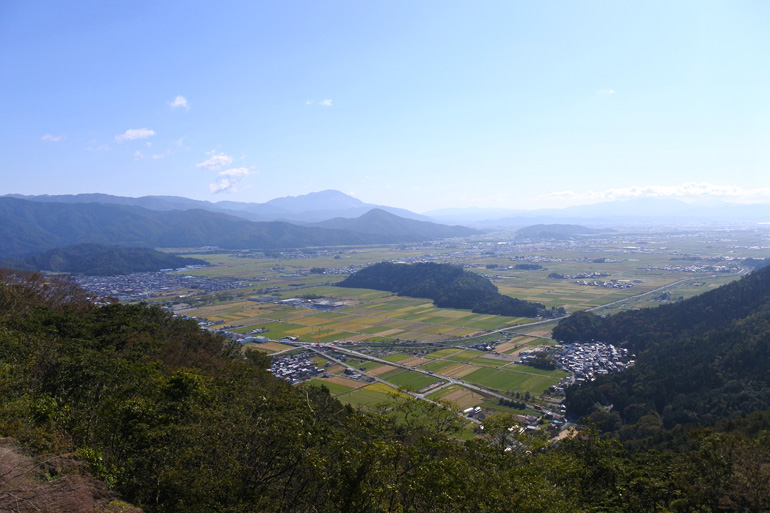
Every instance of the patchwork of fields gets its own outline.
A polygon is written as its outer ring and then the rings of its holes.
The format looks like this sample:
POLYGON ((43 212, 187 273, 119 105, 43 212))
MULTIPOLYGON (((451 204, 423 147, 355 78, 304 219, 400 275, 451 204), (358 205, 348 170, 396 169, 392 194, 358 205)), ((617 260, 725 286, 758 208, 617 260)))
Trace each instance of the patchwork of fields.
MULTIPOLYGON (((267 328, 269 338, 278 340, 286 336, 296 336, 303 342, 364 341, 379 341, 414 340, 429 342, 470 337, 486 332, 514 326, 527 321, 521 318, 476 314, 462 310, 440 309, 423 299, 399 297, 365 289, 352 289, 353 294, 360 293, 351 298, 350 289, 337 289, 346 293, 344 300, 354 304, 334 311, 320 312, 316 309, 243 301, 202 307, 185 311, 187 315, 214 320, 237 326, 235 332, 246 333, 257 328, 267 328)), ((318 289, 310 288, 302 292, 306 294, 318 294, 318 289)), ((342 300, 344 299, 330 295, 327 289, 325 297, 342 300)))
MULTIPOLYGON (((327 376, 312 381, 326 386, 342 401, 359 405, 377 404, 400 388, 455 403, 459 407, 494 404, 489 398, 450 380, 457 380, 500 392, 538 395, 566 374, 559 371, 544 371, 513 363, 521 351, 555 342, 547 338, 554 323, 533 324, 533 319, 476 314, 469 311, 436 308, 430 300, 397 296, 389 292, 334 287, 335 283, 354 271, 379 261, 429 261, 454 263, 488 277, 503 294, 544 304, 547 308, 563 307, 569 312, 597 307, 604 312, 659 305, 663 291, 672 299, 693 296, 740 277, 740 268, 733 265, 731 272, 714 273, 699 261, 729 262, 740 253, 742 257, 761 257, 754 234, 730 233, 730 239, 719 241, 709 233, 658 234, 651 232, 574 241, 523 245, 506 242, 505 236, 474 241, 391 247, 330 248, 252 256, 249 252, 188 254, 211 262, 215 266, 188 272, 216 279, 237 279, 251 283, 250 287, 212 294, 199 294, 192 290, 158 293, 159 300, 180 304, 179 312, 190 316, 219 322, 233 332, 247 334, 260 328, 274 342, 292 336, 305 343, 355 343, 356 351, 367 351, 394 364, 361 361, 354 367, 363 373, 360 379, 350 379, 342 365, 334 364, 326 369, 327 376), (340 307, 328 311, 276 303, 276 299, 299 298, 323 298, 340 307), (494 353, 477 351, 468 346, 478 343, 495 343, 494 353), (583 274, 598 277, 589 286, 569 277, 583 274), (326 270, 324 274, 308 272, 313 268, 326 270), (631 284, 627 287, 613 287, 613 283, 631 284)), ((297 349, 276 342, 248 345, 271 354, 297 349)))
POLYGON ((505 354, 454 347, 422 354, 394 352, 376 357, 392 364, 347 357, 346 365, 332 365, 327 367, 325 377, 313 379, 312 383, 326 385, 330 392, 344 402, 355 404, 368 404, 372 394, 368 392, 362 395, 348 394, 352 390, 370 387, 375 379, 392 392, 399 390, 428 395, 431 400, 442 400, 463 408, 493 401, 490 396, 464 387, 462 382, 510 396, 515 391, 535 396, 542 394, 549 386, 557 384, 567 373, 559 370, 547 371, 515 363, 518 352, 540 346, 549 341, 534 337, 521 336, 499 345, 514 345, 517 349, 510 354, 505 354), (354 369, 359 372, 350 379, 351 371, 345 369, 354 369), (357 402, 357 396, 366 398, 364 403, 357 402), (453 380, 462 380, 454 384, 453 380))

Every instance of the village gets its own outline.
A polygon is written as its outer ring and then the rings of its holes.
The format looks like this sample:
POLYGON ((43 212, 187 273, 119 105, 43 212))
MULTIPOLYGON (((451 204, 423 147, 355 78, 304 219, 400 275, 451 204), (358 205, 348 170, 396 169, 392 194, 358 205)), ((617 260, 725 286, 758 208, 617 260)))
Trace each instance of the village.
POLYGON ((121 302, 134 302, 147 301, 160 294, 175 292, 181 290, 194 290, 200 293, 220 292, 249 286, 248 282, 235 279, 217 279, 174 272, 190 270, 186 268, 179 270, 171 269, 155 272, 146 272, 112 276, 79 276, 75 278, 77 284, 86 290, 102 298, 111 297, 117 298, 121 302))
MULTIPOLYGON (((555 351, 552 357, 556 362, 557 367, 570 372, 571 376, 562 380, 559 386, 552 387, 554 392, 562 394, 567 386, 588 381, 593 381, 596 377, 614 372, 620 372, 634 365, 634 355, 629 355, 629 351, 625 348, 619 348, 611 344, 600 342, 592 342, 590 343, 575 343, 555 347, 555 351)), ((534 356, 523 356, 521 360, 532 358, 534 356)))
MULTIPOLYGON (((548 388, 547 393, 554 397, 563 396, 567 387, 595 379, 599 376, 613 372, 621 372, 634 364, 634 355, 630 355, 627 349, 601 342, 559 345, 546 349, 523 352, 516 364, 532 365, 538 355, 547 354, 555 361, 557 367, 571 373, 557 384, 548 388)), ((568 425, 563 404, 549 402, 541 403, 536 402, 526 407, 535 413, 520 413, 515 416, 521 427, 522 432, 529 432, 547 429, 554 436, 568 425)), ((274 356, 271 372, 276 376, 295 384, 321 377, 328 377, 326 369, 321 367, 313 360, 310 352, 287 355, 274 356)), ((483 421, 490 411, 479 406, 465 407, 461 412, 463 416, 477 423, 483 421)), ((478 343, 471 348, 485 352, 494 351, 495 343, 478 343)), ((501 405, 511 405, 517 408, 525 408, 524 403, 500 397, 501 405)), ((354 369, 347 368, 344 376, 349 379, 362 379, 366 375, 357 375, 354 369)), ((447 379, 436 373, 436 378, 447 379)), ((462 383, 462 380, 451 380, 456 383, 462 383)), ((292 343, 288 339, 282 343, 292 343)))

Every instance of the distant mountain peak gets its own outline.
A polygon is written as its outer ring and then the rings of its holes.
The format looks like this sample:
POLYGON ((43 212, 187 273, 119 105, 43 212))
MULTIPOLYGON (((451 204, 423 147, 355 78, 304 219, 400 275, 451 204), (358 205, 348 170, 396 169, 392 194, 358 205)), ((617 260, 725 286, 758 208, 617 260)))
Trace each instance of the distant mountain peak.
POLYGON ((400 218, 397 216, 380 208, 372 208, 372 209, 360 216, 359 219, 372 218, 400 218))
POLYGON ((31 196, 11 195, 5 196, 32 201, 42 202, 118 204, 135 206, 157 211, 186 210, 197 208, 234 215, 253 221, 264 221, 281 220, 291 222, 310 223, 340 217, 355 218, 374 208, 379 208, 397 216, 421 220, 429 219, 404 209, 365 203, 354 197, 337 190, 330 189, 297 196, 276 198, 265 203, 251 203, 228 201, 220 201, 216 203, 173 196, 144 196, 137 198, 114 196, 100 193, 88 194, 49 196, 51 195, 31 196))
POLYGON ((297 196, 290 196, 272 199, 265 204, 294 212, 310 211, 315 210, 334 210, 363 207, 365 203, 358 199, 337 190, 330 189, 297 196))

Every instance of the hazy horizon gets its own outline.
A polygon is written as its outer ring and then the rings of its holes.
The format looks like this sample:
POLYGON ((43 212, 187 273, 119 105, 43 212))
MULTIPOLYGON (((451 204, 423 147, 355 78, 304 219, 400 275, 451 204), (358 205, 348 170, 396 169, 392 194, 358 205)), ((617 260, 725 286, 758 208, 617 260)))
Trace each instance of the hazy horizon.
POLYGON ((119 4, 88 1, 69 4, 10 2, 0 7, 0 66, 9 71, 0 86, 0 143, 6 151, 1 195, 102 193, 123 196, 171 195, 210 201, 264 202, 333 188, 367 202, 420 212, 459 207, 535 210, 644 197, 770 204, 770 70, 761 64, 770 40, 764 21, 770 18, 770 5, 760 2, 647 2, 643 4, 486 2, 479 4, 435 2, 337 2, 251 3, 119 4))

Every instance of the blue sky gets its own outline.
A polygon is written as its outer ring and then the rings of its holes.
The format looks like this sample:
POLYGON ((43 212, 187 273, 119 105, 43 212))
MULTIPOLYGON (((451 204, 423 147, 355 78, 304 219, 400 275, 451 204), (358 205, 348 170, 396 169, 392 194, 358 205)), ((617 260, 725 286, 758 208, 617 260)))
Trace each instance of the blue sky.
POLYGON ((3 149, 1 194, 68 194, 98 192, 127 196, 174 195, 200 199, 262 202, 278 197, 336 188, 367 202, 407 208, 417 212, 449 207, 550 208, 643 196, 770 203, 770 3, 763 1, 642 1, 385 1, 177 2, 33 1, 0 1, 0 145, 3 149))

